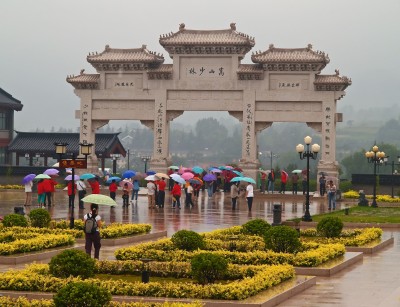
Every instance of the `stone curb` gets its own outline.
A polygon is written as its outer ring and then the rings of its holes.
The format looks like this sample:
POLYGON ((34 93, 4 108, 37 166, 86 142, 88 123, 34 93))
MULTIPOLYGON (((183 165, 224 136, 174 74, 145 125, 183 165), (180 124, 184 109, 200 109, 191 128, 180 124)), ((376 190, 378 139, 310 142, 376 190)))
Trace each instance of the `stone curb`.
POLYGON ((392 237, 387 239, 372 247, 361 247, 363 246, 358 247, 354 247, 352 246, 346 247, 346 251, 349 252, 361 252, 364 254, 368 254, 370 255, 380 251, 381 250, 390 245, 394 244, 394 238, 392 237))

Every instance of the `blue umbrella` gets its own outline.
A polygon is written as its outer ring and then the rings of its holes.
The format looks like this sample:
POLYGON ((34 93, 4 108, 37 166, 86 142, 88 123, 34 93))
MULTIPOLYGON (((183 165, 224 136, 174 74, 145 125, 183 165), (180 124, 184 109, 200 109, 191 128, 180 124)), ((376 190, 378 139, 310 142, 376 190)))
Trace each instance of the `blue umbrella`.
POLYGON ((215 175, 213 174, 206 174, 203 178, 204 181, 212 181, 217 179, 215 175))
POLYGON ((256 184, 255 180, 249 177, 234 177, 235 178, 231 179, 231 182, 243 181, 253 183, 251 184, 256 184))
POLYGON ((131 178, 135 176, 136 174, 136 172, 132 170, 127 170, 122 174, 122 178, 131 178))
POLYGON ((194 184, 201 184, 201 182, 199 180, 195 179, 191 179, 190 178, 189 183, 194 184))
POLYGON ((234 170, 231 171, 237 175, 237 176, 244 177, 242 173, 238 171, 234 170))
POLYGON ((105 182, 108 184, 112 183, 113 179, 114 180, 117 182, 121 181, 121 178, 119 177, 113 176, 115 177, 111 177, 105 182))
POLYGON ((85 179, 87 180, 92 179, 96 177, 94 174, 88 173, 84 173, 86 174, 82 174, 80 177, 81 180, 85 180, 85 179))
POLYGON ((204 169, 199 166, 194 166, 193 168, 192 166, 192 171, 197 174, 200 174, 204 172, 204 169))
POLYGON ((154 175, 158 172, 152 171, 154 170, 150 170, 145 173, 148 175, 154 175))
POLYGON ((185 184, 187 182, 181 177, 177 177, 176 176, 172 177, 173 180, 181 184, 185 184))
POLYGON ((22 181, 22 184, 26 184, 31 181, 33 181, 33 180, 36 176, 36 174, 29 174, 25 176, 22 181))

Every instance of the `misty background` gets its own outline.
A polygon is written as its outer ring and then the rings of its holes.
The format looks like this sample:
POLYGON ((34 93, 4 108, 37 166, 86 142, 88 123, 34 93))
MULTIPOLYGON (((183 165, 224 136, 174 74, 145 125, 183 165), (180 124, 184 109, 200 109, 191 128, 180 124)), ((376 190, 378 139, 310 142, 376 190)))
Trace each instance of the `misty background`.
MULTIPOLYGON (((0 56, 0 87, 21 101, 24 106, 23 111, 15 113, 15 129, 19 131, 77 131, 80 122, 73 115, 80 101, 66 80, 67 75, 78 74, 82 68, 87 73, 96 73, 95 69, 85 60, 89 52, 101 52, 107 44, 114 48, 139 48, 145 43, 149 50, 163 53, 166 63, 173 63, 167 53, 159 44, 158 39, 161 34, 178 31, 179 23, 185 23, 187 29, 228 29, 231 22, 235 22, 238 31, 255 37, 256 45, 241 63, 251 63, 251 52, 266 50, 271 42, 278 48, 304 48, 311 42, 313 49, 327 52, 331 61, 321 74, 334 74, 334 69, 339 69, 341 75, 351 77, 353 84, 346 89, 347 94, 338 103, 338 111, 343 113, 343 123, 337 124, 337 161, 341 160, 364 148, 368 149, 376 142, 390 144, 399 148, 398 134, 400 109, 399 102, 400 41, 398 37, 400 0, 375 1, 317 0, 300 1, 296 0, 268 1, 209 0, 195 1, 172 0, 168 1, 89 0, 85 1, 73 0, 63 2, 50 0, 25 1, 21 0, 2 0, 0 26, 1 41, 0 56)), ((241 143, 239 122, 225 112, 187 112, 174 120, 171 126, 170 151, 181 152, 183 136, 188 138, 183 142, 190 152, 208 154, 217 142, 227 153, 226 159, 240 159, 241 143), (200 122, 214 118, 222 137, 229 137, 229 141, 217 140, 195 126, 200 122)), ((277 162, 283 165, 300 164, 294 150, 295 145, 302 142, 305 134, 310 134, 317 142, 319 136, 303 124, 275 123, 259 135, 259 152, 280 152, 277 162)), ((121 131, 120 138, 133 134, 136 143, 127 143, 128 149, 145 151, 152 148, 151 131, 134 121, 111 121, 103 130, 108 131, 121 131)), ((213 149, 213 156, 222 153, 213 149)))

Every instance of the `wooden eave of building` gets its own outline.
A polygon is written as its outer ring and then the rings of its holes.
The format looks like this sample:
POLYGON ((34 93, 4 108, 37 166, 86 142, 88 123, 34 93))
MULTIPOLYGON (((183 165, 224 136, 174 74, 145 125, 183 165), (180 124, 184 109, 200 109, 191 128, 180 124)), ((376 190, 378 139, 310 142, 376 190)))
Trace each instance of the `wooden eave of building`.
POLYGON ((0 89, 0 107, 4 109, 11 109, 15 111, 21 111, 23 107, 23 105, 20 100, 19 100, 15 98, 10 94, 1 88, 0 89))
MULTIPOLYGON (((39 154, 43 156, 56 157, 54 143, 58 142, 67 143, 67 153, 78 155, 79 153, 79 133, 75 133, 31 132, 22 132, 16 131, 16 136, 8 147, 8 152, 14 152, 19 156, 24 156, 27 152, 31 155, 39 154)), ((96 145, 95 143, 94 153, 99 157, 110 157, 110 153, 115 153, 120 154, 125 157, 126 155, 126 151, 123 146, 118 137, 119 133, 96 133, 95 138, 96 145)))

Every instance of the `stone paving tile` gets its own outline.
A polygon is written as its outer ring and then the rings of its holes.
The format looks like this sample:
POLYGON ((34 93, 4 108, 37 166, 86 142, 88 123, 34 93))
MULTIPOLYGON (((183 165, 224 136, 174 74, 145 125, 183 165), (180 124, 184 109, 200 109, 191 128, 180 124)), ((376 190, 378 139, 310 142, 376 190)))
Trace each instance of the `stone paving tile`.
MULTIPOLYGON (((239 210, 231 210, 230 197, 224 197, 224 193, 219 193, 210 199, 203 194, 200 198, 198 204, 192 209, 184 208, 180 210, 171 208, 171 198, 167 195, 165 208, 151 210, 147 208, 147 200, 146 196, 141 196, 136 204, 122 209, 122 198, 118 197, 117 202, 121 205, 114 209, 107 207, 100 207, 100 214, 106 223, 115 222, 151 223, 154 231, 168 230, 168 236, 181 229, 189 229, 200 232, 240 225, 253 218, 263 218, 272 224, 273 214, 273 204, 280 203, 283 207, 282 218, 283 220, 295 217, 302 217, 304 210, 303 203, 304 199, 301 195, 294 197, 290 195, 256 195, 252 213, 248 212, 244 199, 240 199, 239 210)), ((286 301, 278 306, 353 306, 362 307, 383 306, 400 306, 400 230, 385 230, 384 237, 395 237, 395 243, 376 254, 364 256, 363 263, 359 262, 331 277, 318 277, 317 285, 308 289, 286 301)), ((13 207, 24 202, 24 193, 0 193, 0 215, 8 214, 13 212, 13 207)), ((67 199, 65 193, 58 191, 56 197, 56 206, 48 209, 52 217, 58 219, 64 219, 68 217, 67 199)), ((322 212, 327 212, 327 207, 324 199, 312 199, 310 209, 311 215, 322 212)), ((118 247, 101 248, 100 259, 114 259, 113 251, 118 247)), ((75 210, 75 218, 81 218, 88 209, 88 204, 85 210, 75 210)), ((0 266, 0 271, 5 271, 11 267, 0 266)), ((12 268, 23 268, 23 264, 12 268)))

